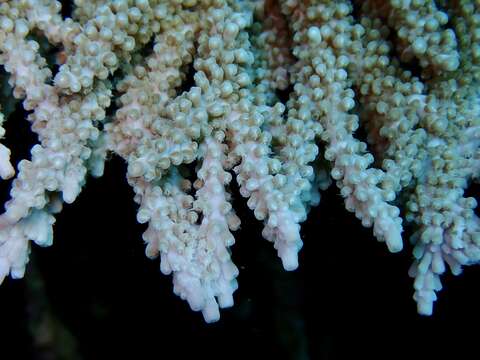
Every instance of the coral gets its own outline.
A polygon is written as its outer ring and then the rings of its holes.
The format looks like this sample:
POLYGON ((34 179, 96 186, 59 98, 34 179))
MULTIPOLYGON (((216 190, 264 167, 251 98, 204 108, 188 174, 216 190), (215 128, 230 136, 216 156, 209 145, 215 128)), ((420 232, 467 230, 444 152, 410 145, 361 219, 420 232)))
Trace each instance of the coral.
MULTIPOLYGON (((16 174, 10 160, 10 149, 0 144, 0 177, 13 178, 10 196, 0 217, 0 281, 6 276, 23 277, 32 241, 41 246, 52 244, 54 219, 64 203, 73 203, 90 176, 101 177, 109 154, 119 155, 127 163, 127 179, 134 191, 138 222, 148 224, 143 237, 148 258, 160 257, 160 271, 172 275, 175 293, 203 314, 207 323, 220 319, 219 308, 232 306, 239 271, 231 259, 231 249, 240 221, 232 207, 231 186, 236 185, 257 219, 263 222, 263 237, 272 242, 286 270, 296 270, 301 246, 300 226, 311 208, 320 202, 320 193, 335 181, 346 207, 393 253, 404 249, 402 234, 405 223, 412 227, 414 295, 420 314, 431 315, 436 294, 441 288, 440 275, 449 267, 453 274, 480 260, 480 226, 474 198, 463 196, 470 182, 479 180, 480 166, 480 6, 477 1, 417 0, 364 1, 294 0, 121 0, 75 1, 71 17, 61 17, 61 3, 50 0, 0 0, 0 56, 2 93, 8 82, 14 98, 21 101, 39 142, 31 148, 31 158, 18 162, 16 174), (55 67, 45 54, 55 52, 55 67)), ((4 136, 3 122, 12 120, 0 112, 0 138, 4 136)), ((12 108, 9 94, 0 100, 3 109, 12 108)))

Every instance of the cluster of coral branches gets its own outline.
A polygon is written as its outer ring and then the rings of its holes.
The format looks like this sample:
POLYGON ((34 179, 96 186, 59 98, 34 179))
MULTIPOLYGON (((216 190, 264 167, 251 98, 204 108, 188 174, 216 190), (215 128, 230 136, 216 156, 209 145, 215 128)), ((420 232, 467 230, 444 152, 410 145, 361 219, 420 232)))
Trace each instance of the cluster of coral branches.
POLYGON ((320 191, 335 183, 347 207, 392 253, 403 249, 402 231, 407 222, 412 227, 414 296, 421 314, 430 314, 441 284, 440 277, 448 268, 454 273, 480 260, 480 228, 475 199, 463 195, 470 182, 480 179, 480 1, 459 0, 78 0, 72 1, 70 16, 61 16, 62 4, 52 0, 0 0, 0 57, 2 89, 11 87, 2 97, 2 122, 8 119, 12 101, 20 100, 39 142, 31 150, 31 158, 19 161, 16 171, 10 163, 10 149, 0 144, 0 175, 5 179, 14 177, 10 197, 0 218, 0 276, 23 277, 31 241, 43 246, 51 244, 55 217, 64 202, 73 203, 89 176, 101 177, 108 152, 121 156, 128 164, 127 178, 139 206, 137 220, 149 226, 143 235, 147 257, 160 257, 161 272, 173 275, 174 292, 203 314, 207 322, 219 319, 219 308, 232 306, 238 270, 231 259, 230 249, 240 222, 231 204, 230 186, 235 182, 256 218, 263 223, 263 237, 272 242, 286 270, 298 268, 297 254, 302 246, 300 225, 320 199, 320 191))

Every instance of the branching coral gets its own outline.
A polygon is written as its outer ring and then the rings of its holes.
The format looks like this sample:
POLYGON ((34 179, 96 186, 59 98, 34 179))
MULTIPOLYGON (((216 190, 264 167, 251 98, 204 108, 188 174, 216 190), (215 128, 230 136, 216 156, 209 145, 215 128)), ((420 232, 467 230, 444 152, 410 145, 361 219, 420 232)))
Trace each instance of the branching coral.
MULTIPOLYGON (((420 314, 431 314, 436 292, 441 288, 440 277, 448 265, 454 274, 480 260, 480 223, 474 212, 476 201, 463 195, 469 183, 480 178, 480 109, 478 84, 480 73, 480 3, 473 1, 393 0, 389 1, 269 0, 155 0, 75 1, 72 18, 60 16, 61 4, 50 0, 0 1, 0 62, 8 76, 0 76, 3 90, 7 78, 16 99, 21 99, 39 143, 31 148, 31 158, 20 161, 4 213, 0 217, 0 276, 23 277, 31 240, 40 245, 51 245, 54 221, 63 204, 75 201, 89 175, 101 177, 108 152, 121 156, 128 165, 127 177, 139 206, 137 220, 148 225, 144 235, 147 257, 160 256, 160 271, 173 276, 174 292, 189 303, 193 310, 201 310, 207 322, 219 319, 219 307, 232 306, 238 271, 229 254, 240 222, 231 205, 230 185, 235 181, 257 219, 263 222, 263 237, 272 242, 287 271, 298 268, 297 252, 301 249, 300 225, 330 182, 328 172, 336 183, 348 209, 394 253, 403 249, 402 224, 412 224, 414 295, 420 314), (48 45, 56 50, 58 70, 54 75, 41 49, 48 45), (368 135, 362 141, 356 133, 359 126, 368 135)), ((0 144, 0 175, 5 179, 14 176, 9 149, 0 144)), ((0 125, 7 119, 0 113, 0 125)))

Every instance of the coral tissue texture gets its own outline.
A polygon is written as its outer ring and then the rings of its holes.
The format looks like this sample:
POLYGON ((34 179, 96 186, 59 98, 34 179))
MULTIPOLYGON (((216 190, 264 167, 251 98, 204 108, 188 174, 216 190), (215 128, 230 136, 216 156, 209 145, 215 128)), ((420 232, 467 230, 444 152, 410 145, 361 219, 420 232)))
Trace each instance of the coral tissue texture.
MULTIPOLYGON (((409 239, 414 258, 409 274, 413 279, 414 296, 420 314, 431 315, 444 271, 460 274, 462 267, 480 261, 480 226, 474 198, 463 195, 469 184, 480 179, 480 106, 479 99, 480 57, 480 2, 476 0, 334 0, 76 0, 69 4, 46 0, 0 0, 0 84, 2 89, 0 123, 19 120, 10 116, 14 102, 20 102, 39 142, 31 148, 31 156, 12 167, 9 148, 0 144, 0 177, 13 178, 10 195, 0 219, 0 281, 9 274, 14 278, 23 277, 32 241, 41 246, 51 245, 56 213, 77 198, 89 176, 100 177, 110 152, 123 158, 128 165, 126 176, 138 205, 137 221, 148 225, 143 235, 147 257, 159 257, 161 273, 172 275, 174 291, 209 322, 219 320, 219 308, 232 306, 239 270, 232 261, 230 248, 241 222, 232 206, 231 189, 236 186, 257 219, 263 223, 262 237, 271 242, 287 271, 296 269, 302 241, 299 230, 311 207, 319 204, 321 191, 337 185, 346 208, 392 252, 400 252, 409 239), (412 229, 410 239, 401 238, 405 225, 412 229)), ((13 138, 0 125, 0 135, 13 138)))

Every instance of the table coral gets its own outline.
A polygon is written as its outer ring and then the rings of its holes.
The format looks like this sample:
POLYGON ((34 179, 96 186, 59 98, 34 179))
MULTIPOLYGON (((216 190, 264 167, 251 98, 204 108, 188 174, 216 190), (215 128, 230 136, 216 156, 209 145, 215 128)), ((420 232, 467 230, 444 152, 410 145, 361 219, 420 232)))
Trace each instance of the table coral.
MULTIPOLYGON (((61 15, 62 4, 51 0, 0 1, 0 62, 6 75, 0 76, 1 88, 12 87, 0 100, 3 110, 13 101, 20 99, 39 142, 31 148, 31 157, 18 162, 15 173, 7 146, 0 144, 0 177, 13 178, 11 192, 0 220, 0 276, 23 277, 32 241, 41 246, 52 244, 55 214, 78 197, 89 176, 100 177, 110 153, 121 156, 127 164, 127 180, 134 190, 138 222, 149 225, 143 235, 147 257, 160 257, 160 270, 173 276, 174 292, 203 314, 207 323, 220 319, 219 308, 232 306, 239 271, 231 259, 231 247, 240 222, 232 206, 231 186, 235 184, 258 220, 263 222, 262 236, 272 242, 286 270, 296 270, 302 242, 299 230, 311 207, 318 204, 321 192, 335 181, 346 206, 392 253, 403 250, 403 224, 412 224, 414 296, 420 314, 430 315, 441 284, 440 275, 449 267, 453 274, 480 260, 480 226, 474 198, 463 196, 470 183, 480 178, 480 105, 479 101, 480 55, 480 5, 478 1, 448 0, 331 1, 327 0, 117 0, 75 1, 70 17, 61 15), (55 53, 54 61, 45 54, 55 53)), ((1 127, 4 121, 14 121, 0 112, 0 137, 11 136, 1 127)))

